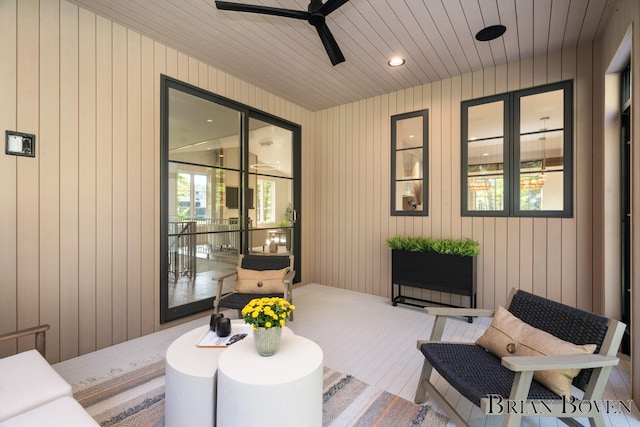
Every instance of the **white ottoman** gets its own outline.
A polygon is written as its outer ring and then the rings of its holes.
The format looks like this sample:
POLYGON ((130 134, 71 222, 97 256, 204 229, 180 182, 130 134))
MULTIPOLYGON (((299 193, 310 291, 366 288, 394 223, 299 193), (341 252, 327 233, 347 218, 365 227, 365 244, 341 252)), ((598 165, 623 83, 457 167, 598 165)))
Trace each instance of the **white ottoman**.
POLYGON ((252 337, 235 344, 222 353, 218 360, 217 422, 218 426, 253 426, 264 425, 300 427, 305 426, 317 427, 322 425, 322 401, 323 355, 321 348, 311 340, 299 336, 283 334, 278 351, 273 356, 263 357, 258 354, 252 337))
POLYGON ((72 396, 72 388, 50 365, 42 355, 35 349, 0 359, 0 422, 65 396, 72 396))
MULTIPOLYGON (((169 347, 166 354, 165 397, 165 425, 173 427, 209 427, 215 425, 216 399, 216 375, 219 356, 245 341, 249 341, 250 336, 228 348, 203 348, 197 347, 198 340, 210 328, 206 325, 186 333, 174 341, 169 347)), ((232 327, 245 324, 243 320, 232 320, 232 327)), ((282 335, 293 335, 292 331, 285 327, 282 335)))
POLYGON ((59 427, 83 427, 100 426, 84 409, 76 400, 69 396, 65 396, 9 419, 0 423, 0 427, 32 427, 36 426, 59 427))

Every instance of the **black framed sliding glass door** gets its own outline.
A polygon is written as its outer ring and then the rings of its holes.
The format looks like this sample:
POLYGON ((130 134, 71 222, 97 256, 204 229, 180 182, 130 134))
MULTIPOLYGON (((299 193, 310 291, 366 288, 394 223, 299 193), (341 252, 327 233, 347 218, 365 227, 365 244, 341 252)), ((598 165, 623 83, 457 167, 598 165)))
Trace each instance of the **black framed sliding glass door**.
MULTIPOLYGON (((161 86, 161 148, 160 283, 161 323, 211 309, 218 285, 212 278, 235 268, 239 253, 260 252, 266 255, 290 253, 295 256, 299 278, 300 225, 297 214, 299 210, 300 126, 162 75, 161 86)), ((234 282, 225 280, 225 288, 233 288, 234 282)))

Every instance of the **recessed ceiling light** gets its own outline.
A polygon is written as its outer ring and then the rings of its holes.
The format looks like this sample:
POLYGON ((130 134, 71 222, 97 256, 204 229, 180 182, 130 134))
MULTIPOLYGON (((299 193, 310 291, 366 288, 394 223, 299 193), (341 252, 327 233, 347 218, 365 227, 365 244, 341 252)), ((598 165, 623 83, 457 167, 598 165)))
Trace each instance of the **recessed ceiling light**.
POLYGON ((388 61, 388 65, 392 67, 397 67, 403 65, 405 62, 404 58, 398 57, 394 57, 388 61))
POLYGON ((212 119, 208 119, 206 120, 208 123, 212 123, 214 121, 212 119))
POLYGON ((490 41, 495 39, 503 35, 506 31, 506 27, 502 25, 493 25, 482 29, 475 36, 478 41, 490 41))

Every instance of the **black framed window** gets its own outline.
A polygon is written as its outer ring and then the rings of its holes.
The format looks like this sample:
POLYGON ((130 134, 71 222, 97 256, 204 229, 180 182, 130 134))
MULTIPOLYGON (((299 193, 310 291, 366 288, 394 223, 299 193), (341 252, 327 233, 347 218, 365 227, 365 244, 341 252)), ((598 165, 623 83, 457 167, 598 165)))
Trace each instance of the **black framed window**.
POLYGON ((428 216, 427 180, 428 174, 428 109, 391 116, 391 216, 428 216))
POLYGON ((462 136, 462 216, 571 217, 573 213, 573 99, 572 80, 461 102, 462 136))

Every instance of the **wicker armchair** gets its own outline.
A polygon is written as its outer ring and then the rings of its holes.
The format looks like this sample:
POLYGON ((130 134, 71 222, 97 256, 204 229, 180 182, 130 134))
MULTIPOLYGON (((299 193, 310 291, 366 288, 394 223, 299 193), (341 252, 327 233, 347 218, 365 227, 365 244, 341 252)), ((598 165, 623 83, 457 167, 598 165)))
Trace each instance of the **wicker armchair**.
POLYGON ((620 362, 616 356, 625 328, 623 323, 565 305, 519 290, 513 290, 510 299, 509 312, 530 326, 549 333, 560 339, 577 345, 596 344, 595 354, 551 356, 514 356, 498 358, 475 343, 449 343, 440 341, 447 316, 490 316, 494 313, 490 310, 460 309, 426 307, 425 311, 436 316, 430 341, 418 341, 417 346, 425 358, 415 397, 415 403, 423 403, 429 395, 444 409, 456 425, 468 425, 465 419, 437 389, 431 381, 431 375, 433 368, 458 392, 488 415, 504 415, 503 426, 519 426, 523 416, 555 416, 570 425, 580 425, 572 417, 589 417, 592 425, 605 426, 603 414, 592 405, 584 405, 580 408, 594 408, 594 410, 568 413, 563 405, 563 399, 533 378, 534 372, 564 369, 582 369, 574 379, 572 385, 584 391, 583 399, 578 399, 573 403, 578 406, 581 400, 593 402, 601 400, 611 369, 620 362), (495 411, 507 406, 499 407, 491 396, 499 396, 510 402, 516 402, 530 411, 495 411), (541 401, 549 404, 540 411, 530 410, 541 401))
MULTIPOLYGON (((219 276, 214 277, 211 279, 217 282, 217 293, 214 303, 214 312, 218 313, 221 307, 238 310, 238 316, 241 317, 241 310, 251 299, 265 297, 282 297, 293 305, 292 285, 295 274, 293 267, 295 258, 291 255, 257 255, 250 254, 246 255, 240 255, 238 266, 244 269, 263 271, 266 270, 280 270, 286 268, 290 268, 283 280, 283 293, 267 293, 263 294, 253 293, 242 293, 235 290, 229 293, 223 294, 223 286, 224 280, 237 275, 237 272, 232 272, 219 276)), ((289 319, 293 321, 293 313, 289 319)))

